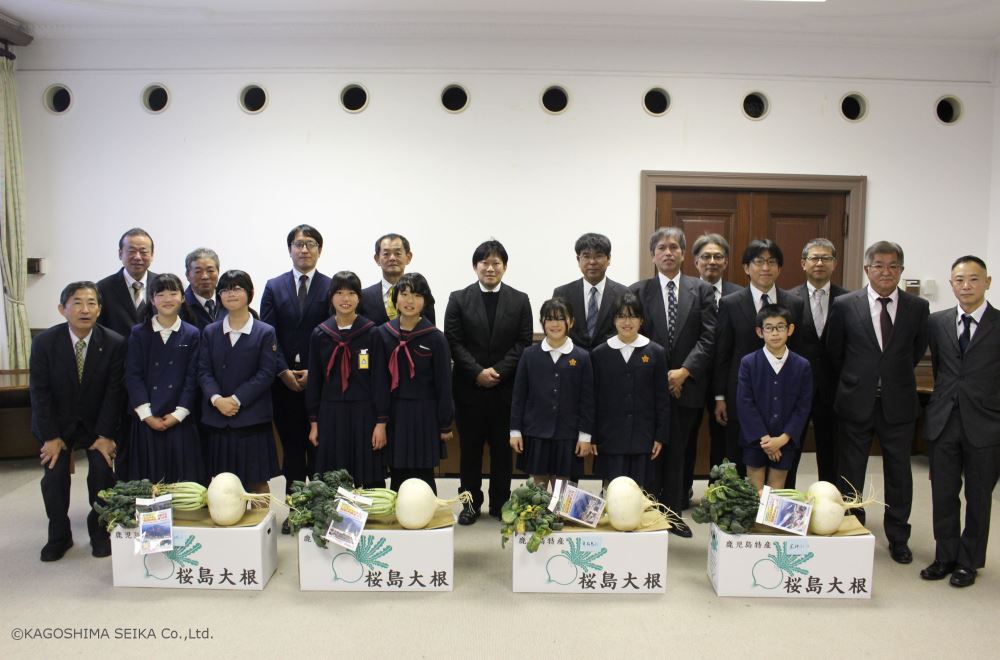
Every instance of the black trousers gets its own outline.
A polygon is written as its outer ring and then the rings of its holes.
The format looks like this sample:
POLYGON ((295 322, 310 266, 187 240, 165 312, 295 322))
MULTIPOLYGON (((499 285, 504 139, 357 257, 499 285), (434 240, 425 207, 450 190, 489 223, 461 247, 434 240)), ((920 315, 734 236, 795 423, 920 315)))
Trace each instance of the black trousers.
MULTIPOLYGON (((714 396, 710 392, 704 409, 707 414, 710 441, 709 452, 709 467, 719 465, 726 456, 726 427, 719 424, 715 419, 715 403, 714 396)), ((700 413, 692 429, 685 460, 685 480, 686 492, 692 488, 694 471, 697 460, 697 442, 700 430, 702 417, 700 413)))
MULTIPOLYGON (((94 439, 63 439, 70 449, 61 451, 54 467, 42 466, 41 492, 48 521, 48 541, 66 541, 72 538, 70 522, 68 515, 71 489, 70 464, 73 448, 79 449, 89 447, 94 439)), ((95 450, 87 450, 88 467, 87 486, 90 509, 87 519, 88 531, 92 542, 108 539, 109 535, 106 529, 99 524, 97 514, 92 508, 100 490, 112 487, 116 481, 114 472, 108 465, 101 453, 95 450)))
POLYGON ((489 487, 490 513, 498 515, 503 504, 509 499, 513 465, 510 443, 510 407, 508 401, 498 400, 488 405, 456 405, 456 424, 460 439, 460 491, 469 491, 473 498, 473 506, 478 510, 484 502, 484 495, 482 491, 482 457, 484 444, 489 443, 490 461, 490 483, 489 487))
POLYGON ((292 481, 303 481, 314 473, 315 457, 315 448, 308 440, 310 426, 306 409, 304 392, 292 392, 280 380, 276 380, 272 388, 273 420, 282 445, 283 453, 282 472, 286 479, 286 493, 290 493, 292 481))
POLYGON ((132 479, 129 468, 132 427, 132 422, 134 418, 134 413, 130 410, 125 410, 119 420, 119 424, 115 440, 116 444, 116 456, 114 460, 114 472, 118 479, 122 481, 128 481, 132 479))
POLYGON ((947 563, 954 562, 963 567, 977 569, 984 566, 988 539, 993 489, 997 483, 1000 464, 1000 446, 977 447, 970 444, 962 426, 960 412, 956 406, 939 437, 929 443, 931 466, 933 519, 933 529, 936 542, 936 559, 947 563), (966 504, 965 527, 961 529, 960 521, 961 505, 960 497, 963 475, 965 479, 964 493, 966 504))
POLYGON ((746 476, 746 468, 743 458, 741 439, 741 430, 735 401, 729 402, 727 399, 727 423, 725 427, 725 448, 724 457, 736 465, 738 473, 742 476, 746 476))
POLYGON ((692 433, 692 428, 700 420, 701 408, 690 408, 675 405, 670 408, 670 429, 666 444, 663 448, 659 460, 659 481, 658 500, 678 514, 682 511, 687 492, 685 485, 685 459, 687 446, 692 433))
MULTIPOLYGON (((882 398, 877 397, 872 416, 864 422, 856 422, 842 418, 838 421, 839 445, 840 486, 843 493, 863 492, 867 465, 873 434, 878 435, 882 451, 884 484, 884 500, 886 507, 884 518, 885 533, 890 543, 907 543, 912 528, 908 522, 912 504, 912 491, 911 450, 915 429, 915 421, 893 424, 886 421, 882 407, 882 398)), ((856 510, 855 514, 864 522, 864 510, 856 510)))
MULTIPOLYGON (((400 485, 408 479, 413 478, 417 478, 425 481, 436 495, 437 491, 434 472, 434 468, 415 468, 409 469, 397 468, 391 470, 391 476, 389 489, 398 492, 400 485)), ((385 488, 384 480, 381 485, 366 485, 365 488, 372 488, 376 487, 385 488)))

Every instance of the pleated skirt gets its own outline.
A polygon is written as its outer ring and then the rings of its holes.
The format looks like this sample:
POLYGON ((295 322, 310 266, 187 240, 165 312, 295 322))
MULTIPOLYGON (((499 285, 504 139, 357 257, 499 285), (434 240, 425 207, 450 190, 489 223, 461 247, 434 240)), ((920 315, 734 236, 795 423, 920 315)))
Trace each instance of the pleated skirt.
POLYGON ((377 451, 372 450, 372 435, 376 420, 373 404, 369 401, 324 402, 321 406, 318 421, 319 444, 316 450, 316 471, 321 473, 345 468, 354 479, 356 484, 367 484, 383 481, 386 477, 385 448, 377 451))
POLYGON ((574 480, 578 479, 583 473, 583 459, 576 457, 575 452, 577 439, 547 439, 528 436, 523 436, 524 451, 516 457, 516 467, 530 475, 552 475, 562 477, 567 477, 574 480))
POLYGON ((653 487, 655 470, 656 466, 650 458, 649 453, 637 454, 615 454, 599 453, 595 460, 594 467, 595 474, 603 480, 609 481, 620 476, 626 476, 632 478, 643 490, 648 490, 653 487))
POLYGON ((197 427, 192 419, 187 418, 179 424, 165 431, 156 431, 133 416, 131 428, 131 446, 128 455, 128 473, 130 480, 147 479, 153 482, 174 483, 184 481, 206 483, 206 474, 201 443, 197 427))
POLYGON ((437 418, 437 401, 429 399, 422 400, 396 399, 391 403, 390 420, 387 431, 388 437, 388 464, 389 468, 421 469, 438 467, 441 459, 447 456, 446 444, 441 441, 437 418))
POLYGON ((219 428, 209 427, 208 448, 209 462, 208 466, 209 476, 213 476, 222 472, 229 472, 238 476, 246 489, 251 484, 268 480, 280 474, 272 425, 267 423, 239 428, 219 428))

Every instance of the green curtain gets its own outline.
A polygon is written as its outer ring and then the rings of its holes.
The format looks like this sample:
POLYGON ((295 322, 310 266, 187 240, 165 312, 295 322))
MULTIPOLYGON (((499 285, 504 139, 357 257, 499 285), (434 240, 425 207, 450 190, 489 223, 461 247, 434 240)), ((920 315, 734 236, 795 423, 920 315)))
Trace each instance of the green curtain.
POLYGON ((25 302, 27 283, 27 263, 25 257, 23 167, 22 163, 20 127, 14 73, 14 65, 12 60, 0 58, 0 139, 2 143, 2 175, 0 179, 0 193, 2 200, 0 207, 0 271, 2 275, 8 358, 8 368, 13 369, 27 369, 31 341, 25 302))

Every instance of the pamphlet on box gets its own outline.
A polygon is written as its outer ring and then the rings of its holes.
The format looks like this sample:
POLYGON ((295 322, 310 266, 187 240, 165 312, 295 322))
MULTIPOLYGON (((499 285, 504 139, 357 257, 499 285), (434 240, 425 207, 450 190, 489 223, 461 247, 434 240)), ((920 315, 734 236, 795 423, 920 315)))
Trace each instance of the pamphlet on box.
POLYGON ((370 505, 372 500, 346 490, 341 487, 338 491, 337 507, 336 511, 340 519, 332 522, 323 537, 328 540, 352 551, 356 550, 369 513, 360 506, 363 505, 370 505))
POLYGON ((172 511, 172 495, 168 494, 153 498, 136 498, 135 503, 138 528, 138 534, 134 541, 135 554, 145 555, 164 552, 173 551, 172 511))
POLYGON ((770 487, 765 485, 762 490, 756 522, 797 535, 807 535, 812 505, 807 503, 795 500, 772 493, 770 487))
POLYGON ((556 479, 553 494, 548 508, 562 517, 592 528, 596 528, 605 508, 605 500, 581 489, 575 483, 556 479))

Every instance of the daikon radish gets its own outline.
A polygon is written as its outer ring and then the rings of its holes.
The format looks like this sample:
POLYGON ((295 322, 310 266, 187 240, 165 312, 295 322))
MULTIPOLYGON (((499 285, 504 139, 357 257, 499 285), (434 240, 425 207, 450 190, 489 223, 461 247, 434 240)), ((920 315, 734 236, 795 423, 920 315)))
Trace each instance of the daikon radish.
POLYGON ((654 501, 646 495, 636 482, 627 476, 620 476, 610 482, 606 490, 606 509, 610 524, 618 531, 633 531, 641 527, 643 515, 647 510, 658 510, 670 523, 678 516, 665 506, 654 501))
POLYGON ((454 499, 448 500, 438 499, 428 484, 420 478, 409 478, 400 485, 395 503, 395 516, 401 526, 407 529, 424 529, 433 518, 438 506, 445 506, 460 502, 467 503, 473 501, 470 493, 464 492, 454 499))
POLYGON ((251 494, 244 491, 241 481, 234 473, 220 473, 213 478, 207 490, 207 502, 210 516, 214 523, 221 526, 231 526, 239 522, 245 514, 248 502, 253 506, 267 507, 272 499, 271 494, 251 494))

